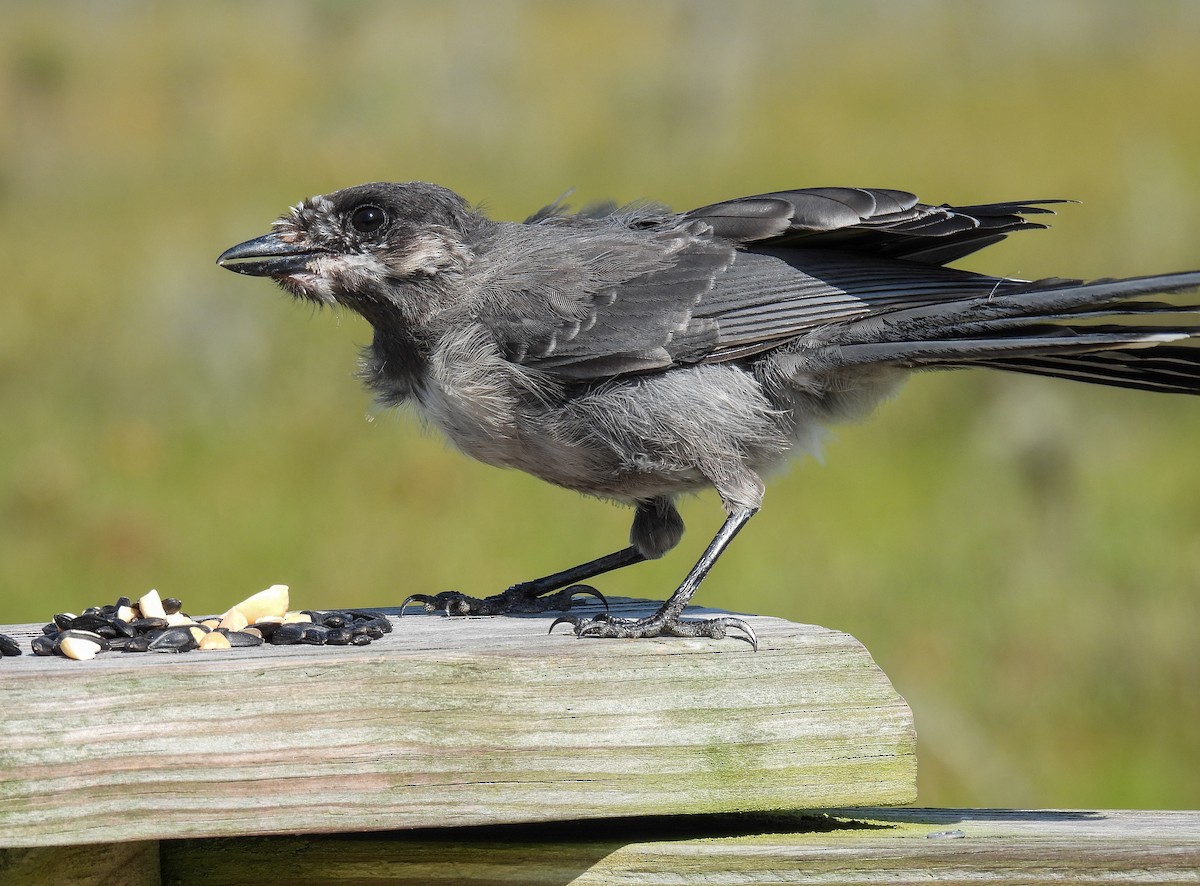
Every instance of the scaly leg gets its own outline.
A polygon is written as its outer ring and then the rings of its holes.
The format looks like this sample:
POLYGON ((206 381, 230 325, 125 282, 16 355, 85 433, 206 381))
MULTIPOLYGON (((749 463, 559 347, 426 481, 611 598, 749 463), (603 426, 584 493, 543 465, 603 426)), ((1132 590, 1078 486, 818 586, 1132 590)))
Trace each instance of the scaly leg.
POLYGON ((581 637, 638 638, 666 636, 725 638, 729 628, 735 628, 745 633, 745 637, 733 635, 748 642, 757 650, 758 646, 757 637, 748 623, 736 617, 723 617, 700 620, 683 620, 679 617, 690 599, 729 543, 756 512, 757 508, 740 508, 728 517, 701 557, 676 590, 657 612, 647 618, 637 619, 610 618, 607 614, 590 619, 580 619, 569 616, 562 616, 555 620, 550 629, 564 622, 573 625, 576 635, 581 637))
POLYGON ((412 602, 423 603, 426 611, 444 611, 449 615, 495 615, 511 613, 534 613, 552 610, 566 611, 570 609, 576 596, 593 596, 608 607, 604 596, 596 589, 577 583, 592 577, 644 561, 645 557, 631 546, 572 568, 530 581, 515 584, 499 594, 480 599, 451 590, 434 595, 412 594, 401 604, 401 610, 412 602), (565 588, 557 593, 548 593, 565 588))

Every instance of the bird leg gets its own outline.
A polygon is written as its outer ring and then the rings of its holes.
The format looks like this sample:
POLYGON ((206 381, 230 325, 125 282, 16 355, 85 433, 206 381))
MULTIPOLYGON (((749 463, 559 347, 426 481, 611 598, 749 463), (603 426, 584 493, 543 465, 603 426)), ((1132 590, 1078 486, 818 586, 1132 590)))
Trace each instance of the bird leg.
POLYGON ((641 562, 647 558, 631 546, 560 572, 511 586, 502 593, 484 598, 476 598, 454 591, 447 591, 434 595, 412 594, 401 605, 401 611, 412 602, 422 603, 426 611, 443 611, 450 615, 493 615, 517 613, 535 613, 549 610, 568 611, 577 596, 592 596, 608 607, 607 601, 598 590, 578 582, 621 568, 641 562))
POLYGON ((756 508, 739 508, 727 518, 708 547, 677 589, 652 616, 639 619, 612 618, 606 613, 591 619, 580 619, 570 616, 558 617, 549 630, 561 623, 571 624, 578 637, 643 638, 666 636, 724 638, 731 627, 742 631, 746 636, 732 635, 748 642, 757 650, 759 641, 747 621, 734 617, 684 620, 679 617, 690 599, 729 543, 756 512, 756 508))

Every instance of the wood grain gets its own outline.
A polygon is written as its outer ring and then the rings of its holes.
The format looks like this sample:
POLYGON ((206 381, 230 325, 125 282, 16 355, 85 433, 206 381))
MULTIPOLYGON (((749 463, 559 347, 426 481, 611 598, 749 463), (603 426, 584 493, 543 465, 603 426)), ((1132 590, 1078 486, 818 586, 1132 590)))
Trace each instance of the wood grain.
POLYGON ((5 886, 159 886, 162 881, 158 841, 128 843, 107 843, 98 845, 45 848, 0 849, 0 882, 5 886))
POLYGON ((360 837, 233 839, 163 843, 163 884, 217 886, 272 883, 416 886, 507 884, 598 886, 689 886, 703 884, 854 884, 973 883, 1004 884, 1197 883, 1200 879, 1200 812, 1116 812, 1000 810, 850 809, 817 816, 753 814, 537 826, 470 828, 447 832, 408 832, 360 837))
MULTIPOLYGON (((89 663, 24 655, 0 664, 0 846, 37 846, 188 837, 341 832, 667 814, 671 815, 912 802, 915 796, 914 730, 910 711, 860 643, 843 633, 764 617, 748 617, 761 638, 758 654, 737 640, 584 641, 564 632, 546 636, 550 617, 450 618, 411 613, 390 634, 368 647, 275 647, 177 655, 105 653, 89 663)), ((648 613, 653 603, 615 600, 616 614, 648 613)), ((27 639, 39 625, 0 629, 27 639)))
POLYGON ((1005 884, 1200 883, 1200 812, 1132 812, 917 809, 843 809, 824 814, 762 813, 648 818, 405 831, 365 835, 223 838, 34 849, 0 849, 0 881, 9 886, 61 883, 71 886, 152 886, 260 886, 264 883, 421 886, 507 884, 599 886, 685 886, 715 883, 764 884, 857 884, 972 883, 1005 884))

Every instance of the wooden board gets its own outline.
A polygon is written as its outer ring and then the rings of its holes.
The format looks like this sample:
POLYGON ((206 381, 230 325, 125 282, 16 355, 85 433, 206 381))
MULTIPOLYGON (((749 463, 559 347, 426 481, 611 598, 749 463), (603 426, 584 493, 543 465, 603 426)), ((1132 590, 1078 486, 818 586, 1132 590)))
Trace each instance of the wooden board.
POLYGON ((981 810, 857 809, 816 816, 755 814, 577 824, 459 829, 455 833, 411 832, 355 837, 206 840, 162 844, 163 882, 179 886, 235 886, 271 882, 414 886, 493 886, 497 884, 600 886, 687 886, 703 884, 889 884, 946 883, 1030 884, 1193 883, 1200 881, 1200 813, 981 810))
MULTIPOLYGON (((766 617, 749 617, 761 640, 758 654, 737 640, 583 641, 565 632, 545 635, 552 616, 454 619, 415 613, 370 647, 276 647, 178 655, 107 653, 90 662, 23 656, 0 661, 0 846, 14 847, 209 836, 340 832, 664 814, 685 814, 908 803, 916 796, 912 714, 862 646, 847 634, 766 617)), ((614 614, 646 614, 653 603, 615 600, 614 614)), ((26 641, 40 626, 0 628, 26 641)))
POLYGON ((5 886, 159 886, 163 882, 158 841, 128 842, 82 846, 58 846, 50 848, 36 848, 0 849, 0 882, 5 886))
POLYGON ((70 886, 155 886, 261 886, 266 883, 422 886, 495 886, 501 884, 600 886, 689 886, 693 884, 892 884, 947 883, 1029 884, 1195 883, 1200 881, 1200 812, 1121 812, 918 809, 847 809, 825 814, 782 813, 668 817, 346 835, 207 839, 38 849, 0 849, 0 881, 7 886, 39 886, 48 882, 70 886))

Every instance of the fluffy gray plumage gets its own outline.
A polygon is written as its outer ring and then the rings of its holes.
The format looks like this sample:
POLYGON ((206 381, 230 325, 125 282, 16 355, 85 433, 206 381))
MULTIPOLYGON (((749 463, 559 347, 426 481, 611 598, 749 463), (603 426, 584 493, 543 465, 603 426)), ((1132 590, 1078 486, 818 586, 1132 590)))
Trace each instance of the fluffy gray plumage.
MULTIPOLYGON (((387 405, 411 402, 463 452, 492 465, 518 468, 557 485, 635 505, 630 549, 508 590, 498 610, 579 579, 667 552, 684 531, 672 500, 681 493, 714 486, 731 517, 714 545, 656 617, 633 625, 608 618, 575 623, 579 633, 621 637, 681 633, 721 636, 729 625, 679 621, 679 613, 720 551, 763 501, 763 473, 817 439, 824 424, 867 413, 915 368, 979 366, 1169 393, 1200 393, 1200 351, 1187 344, 1197 333, 1197 308, 1144 298, 1200 287, 1200 271, 1112 281, 1045 280, 1032 283, 951 269, 943 266, 1035 223, 1050 200, 957 207, 926 205, 906 191, 816 187, 720 202, 680 214, 652 204, 569 213, 555 204, 522 223, 491 222, 450 190, 425 183, 373 183, 309 199, 276 222, 272 233, 232 248, 218 260, 232 271, 271 277, 295 297, 358 311, 375 329, 363 362, 363 378, 387 405)), ((463 602, 439 595, 437 605, 450 611, 492 611, 463 602)))

